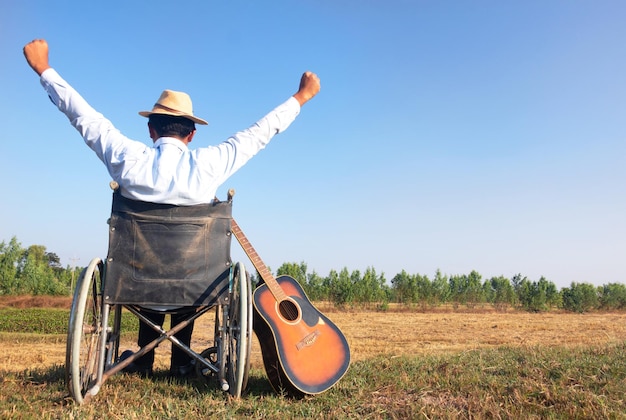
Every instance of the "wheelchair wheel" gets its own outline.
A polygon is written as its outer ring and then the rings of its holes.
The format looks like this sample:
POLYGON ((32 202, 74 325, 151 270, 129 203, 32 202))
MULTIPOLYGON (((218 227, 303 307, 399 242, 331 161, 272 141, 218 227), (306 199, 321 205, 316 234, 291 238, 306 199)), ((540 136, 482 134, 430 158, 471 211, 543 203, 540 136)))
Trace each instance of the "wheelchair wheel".
POLYGON ((102 324, 102 289, 101 276, 103 269, 103 262, 98 258, 94 258, 82 273, 77 283, 71 307, 67 343, 65 368, 67 385, 71 395, 78 404, 82 404, 89 391, 97 382, 100 375, 101 336, 104 332, 102 324))
POLYGON ((241 396, 247 385, 249 370, 251 345, 252 343, 252 313, 251 288, 250 279, 244 267, 241 263, 237 263, 234 272, 233 286, 229 300, 228 321, 227 327, 228 331, 228 353, 226 361, 227 379, 229 386, 229 391, 232 396, 237 398, 241 396))

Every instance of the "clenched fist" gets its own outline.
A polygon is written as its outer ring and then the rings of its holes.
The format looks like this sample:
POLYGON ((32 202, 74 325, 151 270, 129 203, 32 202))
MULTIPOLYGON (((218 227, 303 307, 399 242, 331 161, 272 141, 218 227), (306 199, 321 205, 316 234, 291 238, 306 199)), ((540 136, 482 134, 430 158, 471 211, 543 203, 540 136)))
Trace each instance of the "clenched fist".
POLYGON ((309 71, 307 71, 302 75, 298 92, 293 96, 297 99, 301 106, 316 95, 320 90, 320 81, 319 77, 315 74, 309 71))
POLYGON ((46 69, 50 68, 48 58, 48 45, 46 41, 42 39, 36 39, 27 44, 23 49, 23 52, 26 59, 31 68, 40 76, 46 69))

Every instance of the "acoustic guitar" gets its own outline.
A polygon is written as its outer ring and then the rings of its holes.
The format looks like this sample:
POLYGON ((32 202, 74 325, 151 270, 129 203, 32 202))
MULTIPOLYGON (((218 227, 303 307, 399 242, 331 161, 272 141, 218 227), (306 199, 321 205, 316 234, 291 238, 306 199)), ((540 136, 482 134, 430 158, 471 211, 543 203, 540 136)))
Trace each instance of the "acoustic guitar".
POLYGON ((253 328, 259 340, 265 369, 274 391, 296 397, 318 394, 327 390, 339 381, 347 371, 350 363, 350 350, 346 339, 338 327, 312 305, 299 283, 290 276, 281 276, 276 279, 261 259, 241 230, 235 220, 232 220, 232 232, 258 272, 263 282, 255 290, 253 294, 254 317, 253 328))

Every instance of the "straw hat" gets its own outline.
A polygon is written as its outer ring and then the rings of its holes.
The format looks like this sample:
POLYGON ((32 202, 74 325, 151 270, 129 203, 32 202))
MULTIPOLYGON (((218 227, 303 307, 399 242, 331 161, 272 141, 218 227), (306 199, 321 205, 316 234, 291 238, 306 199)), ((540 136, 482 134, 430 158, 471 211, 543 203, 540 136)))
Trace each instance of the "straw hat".
POLYGON ((189 95, 183 92, 179 92, 170 90, 164 90, 151 111, 142 111, 138 114, 147 118, 152 114, 161 114, 188 118, 196 123, 203 125, 208 125, 208 122, 193 115, 192 103, 189 95))

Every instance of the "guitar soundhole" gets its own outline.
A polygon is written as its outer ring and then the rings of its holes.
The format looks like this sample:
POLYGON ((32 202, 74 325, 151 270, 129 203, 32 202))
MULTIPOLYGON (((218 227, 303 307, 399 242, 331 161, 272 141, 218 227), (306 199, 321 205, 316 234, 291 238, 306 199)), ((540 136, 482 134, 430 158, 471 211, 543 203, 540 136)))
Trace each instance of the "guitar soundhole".
POLYGON ((294 302, 288 300, 284 300, 279 303, 279 307, 280 313, 287 321, 295 321, 298 317, 299 312, 297 307, 294 302))

